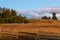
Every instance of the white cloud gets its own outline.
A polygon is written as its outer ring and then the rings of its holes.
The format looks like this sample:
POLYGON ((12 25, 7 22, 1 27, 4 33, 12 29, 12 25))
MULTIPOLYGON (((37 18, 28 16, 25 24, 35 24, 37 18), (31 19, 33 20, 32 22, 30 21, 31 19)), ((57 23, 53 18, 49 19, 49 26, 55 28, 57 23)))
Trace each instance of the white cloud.
POLYGON ((46 12, 47 13, 53 12, 60 13, 60 7, 47 7, 49 8, 45 8, 34 10, 35 13, 40 13, 41 14, 46 12))
POLYGON ((19 13, 17 14, 23 14, 30 17, 36 18, 40 18, 42 16, 48 16, 52 17, 52 14, 49 13, 54 12, 58 13, 57 14, 57 17, 60 17, 60 7, 47 7, 49 8, 44 8, 32 10, 33 11, 25 10, 20 10, 16 11, 19 13), (46 13, 46 14, 45 15, 45 13, 46 13))
POLYGON ((57 17, 60 17, 60 14, 57 14, 57 17))
POLYGON ((20 14, 25 14, 30 12, 26 10, 25 10, 18 10, 16 11, 20 14))
POLYGON ((49 16, 52 17, 52 12, 56 12, 57 13, 57 17, 59 17, 60 15, 60 7, 49 7, 47 8, 36 9, 32 11, 34 12, 36 17, 48 16, 49 18, 49 16))

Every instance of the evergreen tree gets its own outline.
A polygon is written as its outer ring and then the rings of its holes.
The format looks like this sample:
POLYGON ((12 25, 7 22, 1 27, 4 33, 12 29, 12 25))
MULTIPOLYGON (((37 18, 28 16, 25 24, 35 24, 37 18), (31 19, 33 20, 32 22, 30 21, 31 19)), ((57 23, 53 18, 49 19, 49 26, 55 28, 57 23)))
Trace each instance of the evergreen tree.
POLYGON ((47 19, 52 19, 50 17, 47 19))
POLYGON ((27 18, 20 15, 18 16, 16 11, 12 9, 10 11, 10 9, 3 7, 5 8, 0 8, 0 23, 28 23, 27 19, 25 19, 27 18), (1 13, 1 11, 2 11, 2 12, 1 13))
POLYGON ((54 12, 51 14, 53 15, 52 18, 53 20, 57 20, 56 13, 54 12))
POLYGON ((11 16, 16 16, 16 12, 17 13, 15 10, 11 9, 11 16))

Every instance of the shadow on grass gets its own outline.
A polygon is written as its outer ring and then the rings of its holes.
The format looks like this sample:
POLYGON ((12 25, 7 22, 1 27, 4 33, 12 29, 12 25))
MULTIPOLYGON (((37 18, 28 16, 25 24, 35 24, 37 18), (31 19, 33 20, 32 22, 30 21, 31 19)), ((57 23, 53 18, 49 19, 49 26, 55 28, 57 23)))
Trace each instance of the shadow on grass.
POLYGON ((34 33, 21 32, 19 32, 18 36, 17 34, 18 38, 17 37, 9 36, 5 36, 0 39, 1 40, 60 40, 60 37, 51 36, 47 35, 49 36, 45 35, 38 35, 34 33))

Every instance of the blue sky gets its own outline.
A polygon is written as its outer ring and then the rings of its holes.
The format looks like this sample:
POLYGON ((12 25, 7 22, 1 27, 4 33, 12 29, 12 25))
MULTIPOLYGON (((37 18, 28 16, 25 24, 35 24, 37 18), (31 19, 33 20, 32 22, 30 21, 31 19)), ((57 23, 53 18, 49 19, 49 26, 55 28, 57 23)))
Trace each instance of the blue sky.
MULTIPOLYGON (((15 9, 15 10, 29 10, 30 11, 30 10, 40 9, 40 8, 48 8, 48 7, 60 7, 60 0, 0 0, 0 7, 6 7, 7 8, 15 9)), ((35 14, 30 12, 30 15, 32 14, 33 15, 32 18, 35 15, 39 17, 39 14, 35 14), (34 15, 33 14, 34 14, 34 15)), ((23 12, 25 12, 23 11, 23 12)), ((30 17, 31 17, 31 16, 30 17)))
POLYGON ((60 6, 60 0, 0 0, 0 7, 4 7, 16 9, 24 9, 22 10, 29 9, 27 10, 35 9, 48 7, 53 6, 60 6))

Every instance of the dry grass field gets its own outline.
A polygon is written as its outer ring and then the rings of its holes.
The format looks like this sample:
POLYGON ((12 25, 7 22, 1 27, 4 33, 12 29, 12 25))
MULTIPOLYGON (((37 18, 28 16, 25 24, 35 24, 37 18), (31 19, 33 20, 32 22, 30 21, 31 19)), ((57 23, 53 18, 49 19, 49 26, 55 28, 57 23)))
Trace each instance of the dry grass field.
POLYGON ((7 34, 18 35, 20 31, 21 32, 31 33, 35 33, 38 34, 43 35, 56 36, 60 36, 60 21, 55 21, 57 20, 53 21, 52 23, 47 22, 49 23, 46 22, 42 23, 33 23, 21 24, 14 23, 10 24, 6 23, 8 24, 0 24, 0 33, 1 35, 0 34, 0 38, 2 34, 3 35, 7 34), (5 33, 6 34, 4 34, 4 33, 5 33))
POLYGON ((11 33, 20 31, 29 32, 34 32, 38 30, 39 31, 47 32, 60 33, 60 23, 34 23, 36 24, 32 23, 30 24, 0 24, 1 29, 0 27, 1 31, 5 31, 5 30, 11 33))

